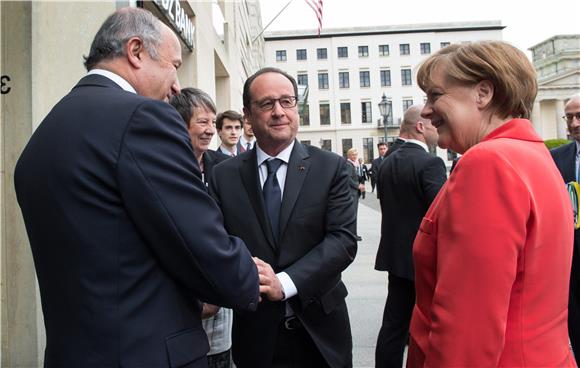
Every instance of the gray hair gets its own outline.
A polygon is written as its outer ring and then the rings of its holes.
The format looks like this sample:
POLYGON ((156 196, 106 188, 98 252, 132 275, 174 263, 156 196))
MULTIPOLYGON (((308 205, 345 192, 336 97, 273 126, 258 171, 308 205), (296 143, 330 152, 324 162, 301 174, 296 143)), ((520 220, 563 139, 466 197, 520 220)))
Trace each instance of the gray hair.
POLYGON ((158 59, 158 47, 161 41, 162 32, 161 22, 148 11, 140 8, 124 8, 118 10, 107 18, 98 31, 91 45, 89 56, 85 56, 84 64, 87 70, 95 68, 97 64, 104 60, 108 60, 125 55, 124 44, 133 37, 137 37, 141 39, 145 49, 151 57, 156 60, 158 59))
POLYGON ((187 127, 189 128, 189 122, 196 108, 204 108, 211 111, 215 114, 216 112, 216 107, 210 96, 205 92, 199 89, 189 87, 181 90, 179 95, 175 95, 171 98, 169 103, 177 110, 185 122, 187 127))

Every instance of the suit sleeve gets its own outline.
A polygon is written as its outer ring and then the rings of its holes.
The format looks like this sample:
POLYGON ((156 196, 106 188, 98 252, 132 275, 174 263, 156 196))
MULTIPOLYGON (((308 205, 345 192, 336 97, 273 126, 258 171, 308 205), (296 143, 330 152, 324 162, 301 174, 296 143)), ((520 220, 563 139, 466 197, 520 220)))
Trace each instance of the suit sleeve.
POLYGON ((438 157, 430 157, 422 171, 421 179, 421 183, 426 202, 430 204, 434 200, 447 178, 445 165, 442 159, 438 157))
POLYGON ((434 367, 463 366, 497 366, 502 352, 510 298, 517 271, 518 261, 526 240, 527 223, 531 209, 529 192, 514 169, 493 152, 479 150, 463 157, 462 170, 452 175, 446 189, 446 195, 438 205, 439 215, 436 225, 437 242, 435 290, 431 307, 431 324, 428 348, 426 352, 425 366, 434 367))
POLYGON ((323 240, 297 261, 285 270, 297 288, 299 296, 306 306, 309 299, 320 295, 321 291, 329 284, 329 280, 336 280, 342 271, 353 261, 357 251, 357 246, 355 234, 356 211, 349 187, 350 178, 346 160, 340 159, 333 179, 327 189, 329 193, 325 219, 321 224, 324 228, 325 234, 323 240))
POLYGON ((247 309, 255 309, 258 299, 258 279, 257 270, 246 247, 240 239, 228 236, 223 226, 223 218, 215 202, 207 193, 194 157, 189 137, 177 112, 167 104, 155 101, 148 101, 140 105, 133 114, 122 140, 118 163, 118 182, 122 197, 130 218, 146 240, 152 252, 169 275, 199 298, 205 301, 228 307, 247 309))

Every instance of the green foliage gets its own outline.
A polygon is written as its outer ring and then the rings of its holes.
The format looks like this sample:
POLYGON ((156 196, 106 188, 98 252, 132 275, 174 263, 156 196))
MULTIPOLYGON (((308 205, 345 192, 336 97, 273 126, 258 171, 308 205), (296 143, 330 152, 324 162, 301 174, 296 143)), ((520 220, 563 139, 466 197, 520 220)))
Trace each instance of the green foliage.
POLYGON ((565 139, 547 139, 549 140, 545 140, 544 142, 548 149, 552 149, 568 143, 570 143, 570 141, 565 139))

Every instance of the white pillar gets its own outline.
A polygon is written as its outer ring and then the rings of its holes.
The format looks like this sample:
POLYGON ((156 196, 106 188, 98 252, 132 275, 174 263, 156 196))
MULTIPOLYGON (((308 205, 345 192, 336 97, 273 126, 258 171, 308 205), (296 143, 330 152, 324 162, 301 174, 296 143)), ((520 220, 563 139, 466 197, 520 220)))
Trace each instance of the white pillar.
POLYGON ((541 105, 540 101, 536 100, 534 103, 533 108, 531 115, 531 121, 536 132, 540 137, 545 138, 547 137, 543 137, 543 130, 541 118, 541 105))
POLYGON ((564 117, 564 101, 562 100, 556 100, 556 105, 555 109, 556 113, 556 118, 555 116, 557 126, 558 138, 561 139, 566 139, 567 137, 567 127, 565 123, 562 118, 563 115, 564 117))

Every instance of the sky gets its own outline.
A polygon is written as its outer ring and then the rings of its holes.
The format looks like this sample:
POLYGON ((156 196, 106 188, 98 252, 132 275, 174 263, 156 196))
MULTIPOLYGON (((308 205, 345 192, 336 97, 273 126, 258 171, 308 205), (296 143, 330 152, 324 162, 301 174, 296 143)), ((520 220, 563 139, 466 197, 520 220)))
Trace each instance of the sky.
MULTIPOLYGON (((577 20, 580 15, 580 0, 525 1, 519 0, 482 0, 476 1, 436 0, 324 0, 323 15, 323 28, 357 27, 385 25, 492 20, 500 20, 502 25, 507 27, 503 29, 503 39, 531 55, 527 49, 555 35, 564 34, 580 34, 580 25, 577 20)), ((271 31, 307 29, 317 29, 317 21, 314 13, 304 0, 292 0, 290 4, 282 13, 265 31, 271 31)), ((289 0, 259 0, 261 5, 262 25, 266 26, 283 7, 288 4, 289 0)))

